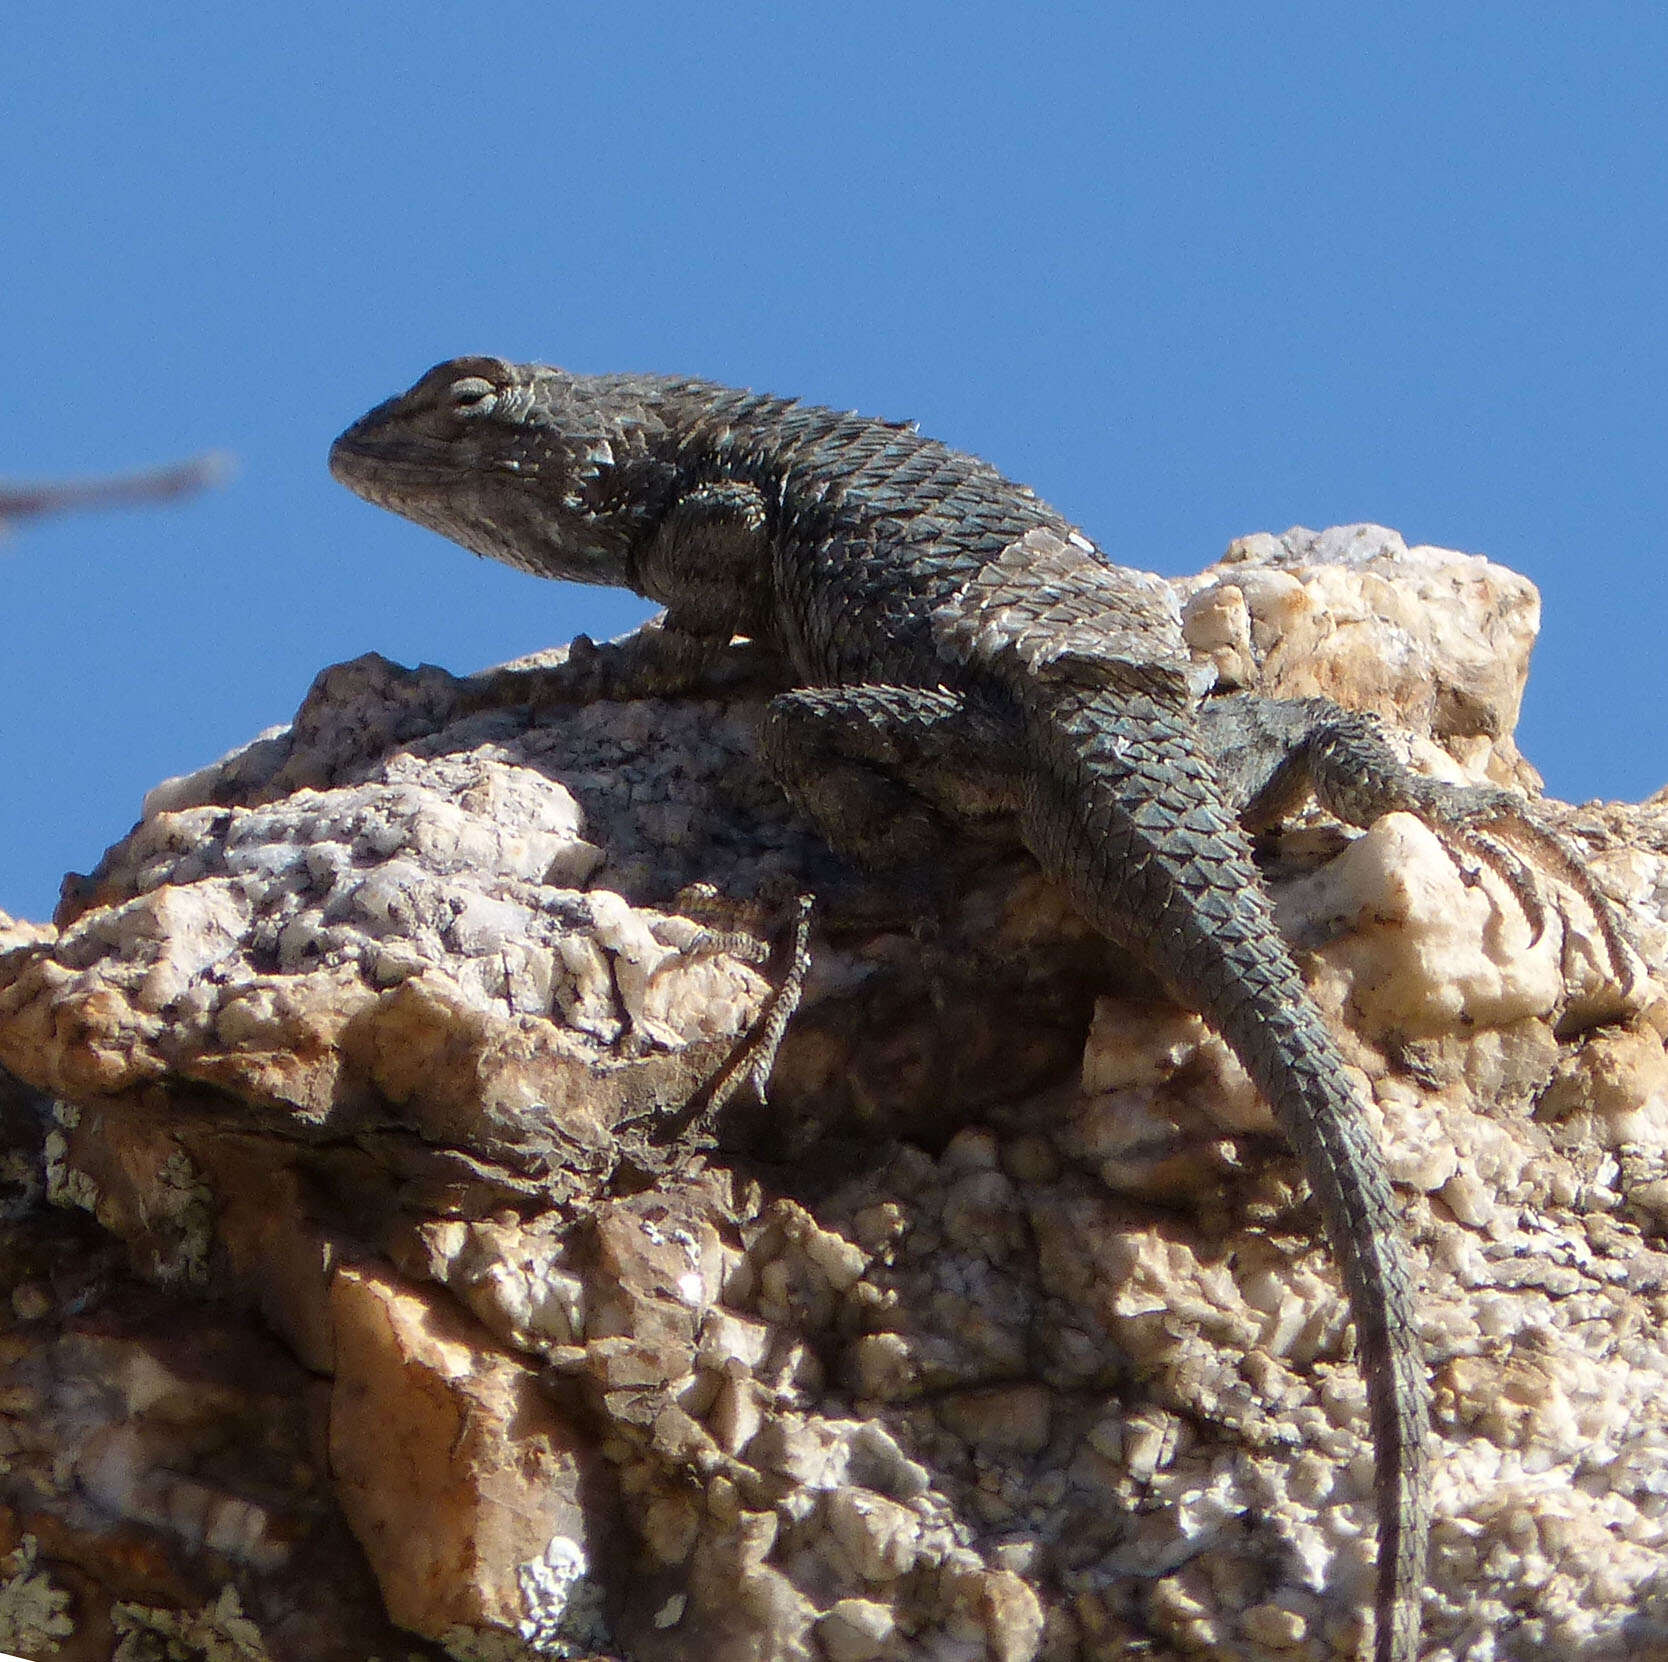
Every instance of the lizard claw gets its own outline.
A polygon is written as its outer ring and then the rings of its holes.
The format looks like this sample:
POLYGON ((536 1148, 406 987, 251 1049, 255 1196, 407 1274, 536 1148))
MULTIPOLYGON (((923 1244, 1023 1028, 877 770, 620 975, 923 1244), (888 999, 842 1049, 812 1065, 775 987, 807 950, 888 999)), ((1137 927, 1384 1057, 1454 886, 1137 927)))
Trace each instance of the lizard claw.
POLYGON ((1632 992, 1637 982, 1637 961, 1616 906, 1594 879, 1581 850, 1567 837, 1543 819, 1532 804, 1508 792, 1491 788, 1441 785, 1428 780, 1431 791, 1418 810, 1436 827, 1470 850, 1501 878, 1524 911, 1531 930, 1531 945, 1542 939, 1548 916, 1541 871, 1577 894, 1592 914, 1612 970, 1624 993, 1632 992))
POLYGON ((1530 946, 1537 944, 1545 934, 1547 922, 1547 907, 1544 893, 1535 868, 1518 852, 1480 826, 1462 824, 1447 828, 1461 846, 1467 849, 1502 880, 1523 912, 1530 928, 1530 946))

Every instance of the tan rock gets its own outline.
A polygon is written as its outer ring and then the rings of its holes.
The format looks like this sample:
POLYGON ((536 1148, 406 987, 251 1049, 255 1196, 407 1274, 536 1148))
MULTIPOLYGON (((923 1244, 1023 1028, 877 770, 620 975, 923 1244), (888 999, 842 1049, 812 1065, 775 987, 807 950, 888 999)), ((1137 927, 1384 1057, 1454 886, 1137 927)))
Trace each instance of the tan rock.
POLYGON ((330 1411, 330 1455, 340 1501, 397 1624, 430 1638, 448 1637, 457 1629, 501 1631, 544 1643, 592 1644, 601 1639, 607 1554, 603 1521, 585 1508, 581 1493, 598 1460, 583 1438, 554 1412, 531 1367, 504 1354, 440 1297, 367 1266, 339 1269, 332 1284, 336 1364, 330 1411))
MULTIPOLYGON (((1508 739, 1516 722, 1540 613, 1539 594, 1524 577, 1479 557, 1427 546, 1409 549, 1395 531, 1365 523, 1316 533, 1299 527, 1278 536, 1262 533, 1236 540, 1217 567, 1179 583, 1190 646, 1214 661, 1224 684, 1291 698, 1322 696, 1379 713, 1406 727, 1447 740, 1508 739)), ((1514 782, 1515 751, 1506 751, 1499 762, 1501 782, 1514 782)))
MULTIPOLYGON (((953 900, 920 924, 842 878, 757 769, 750 706, 687 700, 455 718, 451 679, 369 658, 324 672, 294 725, 151 795, 143 822, 72 892, 57 930, 0 919, 0 1061, 0 1270, 0 1649, 60 1636, 100 1662, 121 1642, 313 1662, 578 1654, 651 1662, 963 1662, 1358 1656, 1373 1574, 1368 1430, 1345 1304, 1296 1167, 1240 1067, 1202 1024, 1126 971, 1023 860, 967 848, 953 900), (733 1103, 702 1150, 668 1120, 733 1054, 769 986, 735 929, 770 937, 780 896, 823 888, 812 980, 773 1075, 769 1108, 733 1103), (697 917, 694 883, 727 898, 697 917)), ((1651 1622, 1665 1536, 1668 1256, 1668 1004, 1623 988, 1585 905, 1548 876, 1536 925, 1494 874, 1405 816, 1345 834, 1310 817, 1271 857, 1279 911, 1370 1102, 1419 1266, 1440 1433, 1429 1643, 1458 1652, 1486 1632, 1502 1658, 1622 1655, 1651 1622)), ((1336 696, 1401 723, 1404 750, 1453 777, 1528 778, 1510 744, 1537 604, 1524 580, 1487 563, 1350 527, 1248 539, 1182 591, 1191 644, 1227 684, 1336 696)), ((1627 907, 1647 967, 1668 962, 1668 803, 1544 808, 1627 907)))

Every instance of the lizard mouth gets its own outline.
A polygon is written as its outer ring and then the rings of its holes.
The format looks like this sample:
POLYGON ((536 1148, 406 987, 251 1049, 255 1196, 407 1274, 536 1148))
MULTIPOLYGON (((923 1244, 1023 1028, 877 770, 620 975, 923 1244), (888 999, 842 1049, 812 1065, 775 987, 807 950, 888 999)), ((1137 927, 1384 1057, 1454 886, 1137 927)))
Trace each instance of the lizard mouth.
POLYGON ((363 436, 350 427, 333 442, 329 454, 329 470, 335 479, 362 498, 382 507, 402 498, 408 490, 417 492, 440 485, 455 474, 417 445, 363 436))

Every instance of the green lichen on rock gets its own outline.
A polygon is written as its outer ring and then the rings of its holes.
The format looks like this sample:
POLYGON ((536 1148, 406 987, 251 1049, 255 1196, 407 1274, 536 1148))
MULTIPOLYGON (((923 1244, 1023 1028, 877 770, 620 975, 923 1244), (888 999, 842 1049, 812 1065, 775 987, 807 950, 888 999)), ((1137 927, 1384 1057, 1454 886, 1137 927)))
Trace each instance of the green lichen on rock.
POLYGON ((272 1662, 257 1626, 244 1615, 235 1590, 227 1585, 211 1603, 196 1611, 172 1610, 119 1602, 112 1607, 112 1623, 120 1637, 111 1662, 272 1662))
POLYGON ((33 1536, 25 1535, 17 1548, 0 1561, 0 1573, 6 1578, 0 1584, 0 1645, 32 1658, 45 1658, 61 1650, 58 1641, 73 1634, 74 1624, 67 1612, 71 1596, 53 1583, 48 1573, 37 1566, 37 1543, 33 1536))

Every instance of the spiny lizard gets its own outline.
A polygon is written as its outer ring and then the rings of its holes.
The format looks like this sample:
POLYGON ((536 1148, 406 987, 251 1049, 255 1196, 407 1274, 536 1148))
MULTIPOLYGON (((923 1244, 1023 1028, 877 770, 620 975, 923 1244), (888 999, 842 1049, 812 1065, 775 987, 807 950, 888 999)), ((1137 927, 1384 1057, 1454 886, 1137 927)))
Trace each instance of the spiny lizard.
POLYGON ((545 696, 605 696, 692 688, 728 655, 757 651, 780 675, 760 736, 766 762, 837 848, 868 862, 909 862, 927 854, 942 822, 1011 815, 1028 847, 1097 930, 1137 955, 1224 1037, 1270 1102, 1317 1198, 1353 1312, 1375 1443, 1379 1560, 1375 1654, 1379 1662, 1409 1662, 1417 1655, 1428 1524, 1427 1381, 1395 1199, 1345 1063, 1279 935, 1234 806, 1268 807, 1307 778, 1357 823, 1400 805, 1464 828, 1514 819, 1494 795, 1423 783, 1411 795, 1393 760, 1378 756, 1366 791, 1342 753, 1352 729, 1316 704, 1211 719, 1249 753, 1243 733, 1280 730, 1286 762, 1220 784, 1197 716, 1200 688, 1169 592, 1158 578, 1115 566, 1047 504, 985 463, 894 424, 699 381, 638 375, 587 376, 473 356, 441 365, 342 433, 331 451, 331 471, 352 490, 478 552, 546 577, 627 587, 664 605, 664 619, 627 649, 596 648, 545 676, 545 696))

